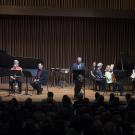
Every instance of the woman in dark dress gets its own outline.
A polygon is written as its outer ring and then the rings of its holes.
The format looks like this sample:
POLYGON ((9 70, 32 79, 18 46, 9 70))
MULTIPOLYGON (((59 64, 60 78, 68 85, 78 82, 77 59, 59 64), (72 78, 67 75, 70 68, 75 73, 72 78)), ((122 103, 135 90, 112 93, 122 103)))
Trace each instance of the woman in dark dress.
POLYGON ((92 67, 90 67, 90 72, 89 76, 92 83, 92 89, 94 89, 95 91, 96 87, 96 82, 95 81, 96 75, 95 77, 96 66, 96 62, 94 61, 92 65, 92 67))

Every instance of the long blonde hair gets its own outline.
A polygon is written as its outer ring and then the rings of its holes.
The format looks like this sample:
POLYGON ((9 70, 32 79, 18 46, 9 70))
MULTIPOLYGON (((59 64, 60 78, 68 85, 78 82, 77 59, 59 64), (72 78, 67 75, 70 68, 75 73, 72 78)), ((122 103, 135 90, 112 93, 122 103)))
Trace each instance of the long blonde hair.
POLYGON ((110 65, 107 65, 105 71, 108 72, 110 71, 110 65))

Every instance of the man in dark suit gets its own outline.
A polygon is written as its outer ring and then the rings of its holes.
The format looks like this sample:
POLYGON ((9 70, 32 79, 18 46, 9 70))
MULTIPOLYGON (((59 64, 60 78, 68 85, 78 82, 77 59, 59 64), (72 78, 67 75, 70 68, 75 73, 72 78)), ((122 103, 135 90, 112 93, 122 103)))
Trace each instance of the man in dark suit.
POLYGON ((47 83, 47 74, 45 70, 43 69, 43 65, 44 64, 40 63, 38 65, 37 75, 34 80, 34 81, 31 82, 31 84, 34 90, 35 88, 37 91, 38 96, 40 94, 42 94, 43 88, 42 89, 41 85, 46 85, 47 83))
POLYGON ((83 58, 79 57, 77 58, 77 62, 72 65, 71 69, 73 73, 73 80, 75 84, 74 93, 74 97, 77 98, 77 97, 80 93, 84 80, 85 66, 85 65, 86 64, 82 63, 82 59, 83 58))
POLYGON ((85 65, 86 64, 82 63, 82 59, 83 58, 79 57, 77 58, 77 62, 72 65, 72 70, 85 70, 85 65))

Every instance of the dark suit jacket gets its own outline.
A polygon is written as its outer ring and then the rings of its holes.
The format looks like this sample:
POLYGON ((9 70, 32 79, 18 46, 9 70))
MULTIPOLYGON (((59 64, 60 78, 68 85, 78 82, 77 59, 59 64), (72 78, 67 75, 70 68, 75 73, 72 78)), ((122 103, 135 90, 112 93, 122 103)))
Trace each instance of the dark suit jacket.
MULTIPOLYGON (((40 81, 42 85, 46 85, 47 83, 47 71, 45 70, 43 70, 41 76, 39 80, 40 81)), ((38 76, 39 75, 35 76, 38 77, 38 76)), ((37 73, 38 75, 38 70, 37 73)))
POLYGON ((76 63, 74 63, 71 68, 71 69, 73 73, 73 81, 78 80, 78 76, 80 73, 83 77, 85 73, 85 64, 84 63, 80 63, 80 66, 78 70, 78 64, 76 63), (75 71, 76 71, 76 72, 75 73, 75 71), (81 72, 82 71, 84 72, 81 72))
POLYGON ((79 69, 78 68, 78 64, 76 63, 74 63, 71 68, 72 72, 73 70, 85 70, 85 64, 84 63, 80 63, 80 65, 79 69))

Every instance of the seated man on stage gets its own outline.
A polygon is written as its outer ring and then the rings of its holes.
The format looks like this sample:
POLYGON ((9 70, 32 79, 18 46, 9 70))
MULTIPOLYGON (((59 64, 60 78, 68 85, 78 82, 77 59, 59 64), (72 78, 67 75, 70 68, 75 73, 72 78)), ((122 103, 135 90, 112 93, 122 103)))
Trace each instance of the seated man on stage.
POLYGON ((83 83, 85 70, 85 65, 86 64, 82 63, 82 59, 83 58, 79 57, 77 58, 77 62, 72 65, 71 69, 73 73, 73 80, 75 84, 74 93, 74 97, 77 98, 77 97, 80 93, 83 83))
POLYGON ((43 88, 42 89, 41 85, 46 85, 47 83, 47 76, 45 70, 43 68, 43 64, 41 63, 39 63, 38 66, 37 76, 35 77, 34 81, 31 82, 31 84, 34 90, 35 88, 37 91, 38 96, 40 94, 42 94, 43 88))
MULTIPOLYGON (((10 79, 9 84, 11 88, 11 91, 14 91, 15 88, 13 87, 15 83, 17 83, 19 88, 19 93, 21 93, 22 89, 21 85, 22 85, 20 78, 21 77, 11 76, 10 75, 10 79)), ((10 69, 12 70, 21 71, 22 73, 22 69, 19 65, 19 61, 18 60, 14 60, 14 63, 12 68, 10 69)))

